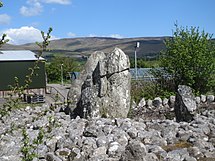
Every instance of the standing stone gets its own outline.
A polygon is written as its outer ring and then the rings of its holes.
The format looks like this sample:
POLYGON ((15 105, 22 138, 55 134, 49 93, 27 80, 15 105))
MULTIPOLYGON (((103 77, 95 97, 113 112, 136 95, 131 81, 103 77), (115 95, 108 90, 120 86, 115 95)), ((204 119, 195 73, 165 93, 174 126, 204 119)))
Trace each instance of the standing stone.
POLYGON ((129 58, 124 53, 121 49, 115 48, 112 52, 107 54, 107 55, 100 53, 98 55, 99 58, 96 57, 96 54, 92 54, 93 58, 90 57, 88 61, 93 61, 91 62, 87 62, 87 68, 89 67, 89 64, 97 64, 92 66, 95 68, 93 69, 91 65, 90 70, 86 68, 80 75, 79 80, 77 80, 75 86, 77 90, 75 93, 72 85, 68 97, 71 101, 71 109, 74 109, 72 113, 72 117, 78 116, 87 118, 88 117, 92 118, 101 117, 127 117, 128 112, 130 107, 130 79, 131 79, 129 70, 130 66, 129 58), (75 94, 77 99, 73 99, 75 94), (77 88, 77 85, 81 87, 77 88))
POLYGON ((81 96, 80 96, 81 98, 77 104, 77 105, 79 108, 80 109, 75 108, 74 113, 78 116, 83 117, 81 118, 91 117, 91 113, 93 106, 92 108, 93 104, 90 102, 96 97, 95 95, 92 88, 93 84, 92 86, 91 76, 87 76, 87 77, 82 86, 81 92, 81 96))
POLYGON ((104 53, 102 52, 94 52, 88 59, 88 60, 85 65, 84 69, 80 74, 78 78, 72 82, 71 87, 69 91, 67 96, 68 104, 67 111, 68 111, 72 112, 77 106, 77 104, 80 98, 81 94, 82 86, 86 80, 87 78, 87 77, 91 76, 97 65, 99 61, 103 60, 106 57, 104 53))
POLYGON ((193 121, 193 113, 195 109, 196 111, 196 105, 195 98, 190 87, 183 85, 179 85, 178 88, 176 95, 176 99, 174 109, 176 117, 176 121, 179 122, 183 121, 190 122, 192 119, 193 121))

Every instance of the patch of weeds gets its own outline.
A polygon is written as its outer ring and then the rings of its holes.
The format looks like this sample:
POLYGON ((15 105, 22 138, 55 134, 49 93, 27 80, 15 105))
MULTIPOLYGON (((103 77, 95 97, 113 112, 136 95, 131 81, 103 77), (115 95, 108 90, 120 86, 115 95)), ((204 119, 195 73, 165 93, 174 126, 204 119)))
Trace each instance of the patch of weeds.
POLYGON ((164 85, 165 83, 162 85, 159 83, 155 81, 151 81, 137 80, 132 80, 131 83, 131 99, 135 101, 137 104, 142 98, 149 99, 154 99, 155 97, 168 98, 169 96, 174 95, 174 92, 173 92, 169 90, 164 85))
POLYGON ((54 97, 54 101, 56 105, 58 101, 59 103, 60 101, 60 97, 58 93, 56 93, 54 97))
POLYGON ((34 140, 33 138, 33 142, 31 142, 28 134, 25 128, 23 128, 22 131, 22 135, 23 137, 22 142, 23 144, 20 151, 22 154, 21 159, 22 157, 22 161, 32 161, 35 159, 33 158, 38 158, 39 155, 38 150, 38 146, 43 143, 44 134, 44 130, 41 128, 39 131, 38 135, 34 140))
POLYGON ((163 146, 162 149, 163 149, 167 152, 168 152, 179 149, 188 148, 192 147, 193 145, 190 143, 186 141, 180 141, 174 144, 170 144, 166 146, 163 146))
POLYGON ((164 157, 159 154, 156 154, 155 152, 155 154, 159 160, 160 161, 164 161, 164 157))
POLYGON ((129 111, 127 117, 127 118, 131 118, 131 119, 135 117, 134 110, 131 106, 129 109, 129 111))
POLYGON ((34 146, 30 143, 29 135, 27 133, 26 129, 23 129, 22 132, 23 140, 22 138, 23 146, 21 148, 22 158, 21 156, 22 160, 23 161, 31 161, 36 157, 36 153, 32 150, 34 150, 34 146))
POLYGON ((56 118, 53 117, 55 116, 49 116, 48 119, 48 123, 49 121, 47 128, 47 132, 49 133, 54 129, 52 128, 59 127, 60 127, 60 123, 58 122, 57 122, 56 118))
POLYGON ((10 125, 10 130, 8 131, 11 135, 13 132, 14 131, 18 129, 18 128, 14 122, 13 121, 10 125))
POLYGON ((175 117, 175 113, 170 111, 166 112, 165 111, 164 115, 166 119, 173 120, 175 117))
POLYGON ((74 160, 77 155, 75 152, 71 151, 70 156, 69 154, 69 159, 72 160, 74 160))
POLYGON ((100 112, 100 116, 103 118, 107 118, 108 117, 108 113, 107 109, 103 107, 99 112, 100 112))

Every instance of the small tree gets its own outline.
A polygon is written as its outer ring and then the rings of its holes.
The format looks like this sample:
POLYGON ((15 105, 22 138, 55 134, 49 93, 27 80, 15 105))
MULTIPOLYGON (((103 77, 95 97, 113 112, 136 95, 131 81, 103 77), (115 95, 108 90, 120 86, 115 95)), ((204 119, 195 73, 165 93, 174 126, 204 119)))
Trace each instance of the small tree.
POLYGON ((176 29, 173 34, 173 37, 165 40, 166 50, 161 53, 161 64, 164 68, 164 72, 171 76, 173 80, 176 89, 180 83, 181 84, 190 86, 197 92, 204 93, 209 91, 214 88, 215 83, 214 79, 215 71, 215 46, 212 40, 212 35, 209 34, 203 31, 199 32, 199 28, 194 27, 186 28, 182 27, 178 27, 178 25, 175 25, 176 29))
POLYGON ((52 59, 51 62, 46 64, 46 70, 49 83, 50 82, 56 82, 61 80, 61 66, 63 63, 63 74, 64 80, 67 75, 68 77, 68 73, 74 71, 79 71, 80 69, 80 63, 79 63, 73 59, 75 58, 67 57, 63 57, 57 56, 52 59))
POLYGON ((1 49, 2 45, 6 44, 9 40, 10 39, 6 39, 6 36, 8 35, 4 34, 3 34, 1 39, 0 40, 0 47, 1 49))
MULTIPOLYGON (((3 34, 1 39, 0 40, 0 47, 1 49, 2 45, 6 44, 9 40, 10 39, 6 39, 6 36, 8 35, 4 34, 3 34)), ((0 8, 3 7, 3 4, 0 0, 0 8)))

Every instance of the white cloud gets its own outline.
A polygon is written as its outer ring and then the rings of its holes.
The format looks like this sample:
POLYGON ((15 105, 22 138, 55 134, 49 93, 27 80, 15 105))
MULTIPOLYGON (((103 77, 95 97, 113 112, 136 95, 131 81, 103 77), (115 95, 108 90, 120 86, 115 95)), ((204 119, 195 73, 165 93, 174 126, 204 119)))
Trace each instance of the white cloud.
POLYGON ((55 40, 60 39, 60 38, 53 35, 52 34, 50 40, 55 40))
POLYGON ((91 34, 87 37, 99 37, 99 36, 95 34, 91 34))
MULTIPOLYGON (((42 41, 41 32, 40 30, 33 27, 25 26, 24 26, 20 28, 10 29, 6 30, 1 33, 3 33, 7 34, 7 38, 11 41, 8 42, 11 44, 19 45, 22 44, 31 43, 38 42, 36 41, 40 42, 42 41)), ((56 39, 57 39, 54 35, 53 37, 52 35, 51 40, 56 39)))
POLYGON ((42 0, 42 2, 47 3, 55 3, 59 4, 66 5, 71 3, 71 0, 42 0))
POLYGON ((118 38, 122 38, 124 37, 118 34, 105 35, 101 35, 91 34, 87 37, 105 37, 118 38))
POLYGON ((10 23, 11 19, 11 17, 9 15, 5 14, 0 14, 0 24, 3 25, 8 25, 10 23))
MULTIPOLYGON (((27 5, 28 6, 22 6, 20 9, 20 14, 22 14, 24 16, 29 17, 38 15, 43 12, 43 7, 42 3, 54 3, 58 4, 65 5, 71 4, 71 0, 28 0, 26 1, 27 5)), ((53 9, 52 10, 53 12, 53 9)))
POLYGON ((66 34, 68 35, 66 36, 71 37, 75 37, 77 35, 74 33, 70 32, 66 34))
POLYGON ((111 35, 110 36, 110 37, 115 38, 122 38, 124 37, 118 34, 113 34, 111 35))
POLYGON ((27 6, 23 6, 20 8, 20 12, 23 16, 27 16, 27 17, 39 15, 42 11, 43 10, 43 6, 41 4, 38 0, 28 0, 27 2, 28 6, 26 7, 27 6))

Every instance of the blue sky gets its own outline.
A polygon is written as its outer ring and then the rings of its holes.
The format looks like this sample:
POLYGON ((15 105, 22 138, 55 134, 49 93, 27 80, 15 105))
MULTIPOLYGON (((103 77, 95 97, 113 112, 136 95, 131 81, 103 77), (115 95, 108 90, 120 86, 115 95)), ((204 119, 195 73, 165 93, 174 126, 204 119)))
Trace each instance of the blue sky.
POLYGON ((12 44, 20 44, 38 41, 41 41, 39 30, 47 31, 49 27, 53 28, 52 39, 63 38, 88 37, 97 36, 121 38, 159 36, 171 36, 174 28, 174 23, 177 21, 180 26, 196 26, 205 31, 211 34, 215 34, 215 14, 214 10, 215 6, 215 0, 0 0, 4 3, 4 7, 0 9, 0 34, 6 33, 12 44))

